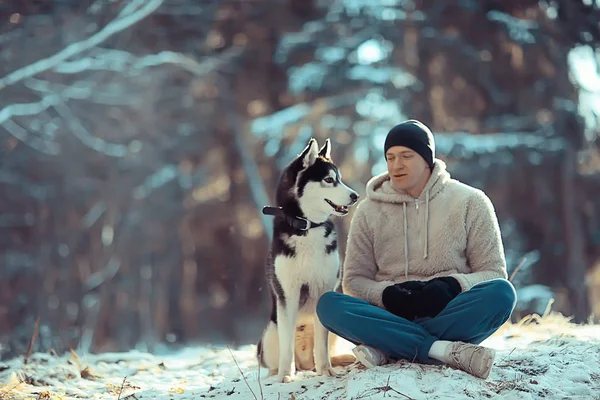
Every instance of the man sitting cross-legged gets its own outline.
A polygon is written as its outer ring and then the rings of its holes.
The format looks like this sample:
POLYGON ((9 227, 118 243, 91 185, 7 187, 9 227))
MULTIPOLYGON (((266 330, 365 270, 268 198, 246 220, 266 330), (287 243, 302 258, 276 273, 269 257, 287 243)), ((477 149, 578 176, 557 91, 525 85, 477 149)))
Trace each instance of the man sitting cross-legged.
POLYGON ((443 161, 436 158, 433 134, 424 124, 412 119, 393 127, 386 138, 384 148, 388 170, 367 182, 367 198, 357 206, 349 231, 343 275, 343 293, 327 292, 319 300, 317 312, 322 324, 332 332, 358 345, 354 350, 357 360, 369 367, 383 364, 392 359, 404 359, 426 363, 444 363, 484 379, 489 376, 496 351, 478 345, 509 319, 516 302, 514 286, 507 280, 506 265, 498 221, 492 203, 482 191, 451 178, 443 161))

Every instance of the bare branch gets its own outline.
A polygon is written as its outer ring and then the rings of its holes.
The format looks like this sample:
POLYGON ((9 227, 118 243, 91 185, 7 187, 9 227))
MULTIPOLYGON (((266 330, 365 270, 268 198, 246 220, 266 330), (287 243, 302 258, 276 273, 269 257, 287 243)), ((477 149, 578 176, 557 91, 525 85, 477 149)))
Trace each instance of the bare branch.
MULTIPOLYGON (((130 68, 139 69, 169 63, 178 65, 197 76, 206 75, 242 52, 242 47, 232 47, 224 52, 220 57, 211 57, 199 63, 193 59, 180 53, 168 51, 146 56, 138 59, 129 53, 118 50, 106 50, 103 58, 96 59, 89 57, 75 61, 62 63, 57 67, 56 71, 67 74, 76 73, 92 69, 105 69, 122 72, 126 71, 128 62, 130 68)), ((49 94, 38 102, 13 104, 0 110, 0 124, 15 116, 35 115, 62 102, 61 98, 84 99, 93 100, 98 103, 114 105, 123 105, 131 103, 119 93, 104 93, 93 90, 94 83, 83 81, 78 81, 69 86, 32 78, 28 78, 25 84, 30 89, 49 94)))
POLYGON ((361 89, 350 93, 343 93, 315 100, 309 103, 299 103, 288 107, 269 115, 257 118, 251 121, 250 126, 251 131, 258 137, 274 137, 279 136, 285 125, 297 123, 308 117, 318 104, 322 107, 322 113, 353 104, 358 100, 363 97, 366 91, 361 89))
POLYGON ((74 135, 85 145, 96 151, 111 157, 124 157, 128 152, 128 146, 126 145, 109 143, 102 139, 91 134, 77 117, 73 114, 68 106, 64 103, 59 103, 53 107, 70 127, 74 135))
POLYGON ((120 92, 114 93, 104 93, 92 90, 93 86, 92 84, 85 85, 86 82, 82 81, 77 82, 71 86, 67 86, 59 84, 52 84, 46 81, 28 79, 26 85, 31 89, 40 92, 47 93, 40 101, 27 103, 16 103, 0 109, 0 124, 3 124, 13 117, 37 115, 52 107, 62 103, 64 99, 85 99, 92 100, 100 104, 115 105, 130 105, 132 101, 125 101, 126 96, 120 95, 120 92))
POLYGON ((0 170, 0 184, 13 185, 18 187, 17 191, 22 191, 40 201, 45 200, 52 193, 52 189, 50 185, 41 185, 16 174, 14 171, 9 172, 6 170, 0 170))
POLYGON ((121 266, 121 260, 115 257, 111 257, 109 261, 103 269, 94 273, 90 276, 88 278, 84 284, 84 289, 89 292, 96 289, 105 282, 109 281, 115 277, 121 266))
POLYGON ((32 354, 35 342, 38 336, 39 328, 40 317, 38 316, 34 326, 34 331, 30 340, 28 348, 24 358, 24 364, 27 364, 30 356, 32 354))
POLYGON ((11 118, 15 116, 22 116, 35 115, 40 113, 52 106, 57 104, 61 101, 59 96, 53 93, 43 97, 43 99, 37 102, 12 104, 0 110, 0 124, 3 124, 11 118))
POLYGON ((138 186, 134 190, 134 199, 143 199, 147 197, 155 190, 163 186, 173 180, 179 176, 179 170, 175 164, 169 164, 165 165, 153 174, 146 178, 143 184, 138 186))
POLYGON ((82 219, 82 223, 85 229, 88 229, 96 223, 99 219, 106 211, 106 205, 104 201, 100 201, 91 208, 85 215, 82 219))
MULTIPOLYGON (((237 118, 235 114, 231 113, 234 126, 234 141, 236 150, 240 156, 249 181, 249 185, 256 208, 259 210, 264 206, 270 203, 268 194, 267 193, 257 165, 254 159, 246 151, 247 147, 244 142, 237 118)), ((273 221, 270 217, 261 213, 262 223, 269 240, 272 240, 273 221)))
POLYGON ((0 112, 0 124, 13 136, 29 146, 45 154, 52 155, 56 155, 59 153, 60 147, 57 143, 45 141, 38 137, 30 135, 29 132, 11 120, 7 120, 3 122, 1 116, 2 112, 0 112))
POLYGON ((28 78, 24 83, 25 86, 34 91, 46 94, 58 94, 61 99, 75 99, 91 101, 98 104, 111 105, 127 105, 132 106, 137 102, 136 98, 131 99, 131 90, 127 93, 123 90, 119 90, 103 91, 96 88, 97 83, 83 80, 77 81, 68 86, 63 84, 50 82, 33 78, 28 78))
POLYGON ((98 14, 102 7, 105 3, 103 0, 96 0, 88 7, 87 12, 89 14, 98 14))
MULTIPOLYGON (((28 78, 55 67, 66 60, 103 42, 103 41, 117 33, 122 31, 146 17, 158 8, 163 2, 163 0, 149 0, 148 3, 136 11, 115 20, 106 25, 101 31, 82 41, 71 44, 51 57, 46 58, 19 69, 11 73, 0 79, 0 90, 4 89, 5 87, 16 83, 26 78, 28 78)), ((133 3, 126 7, 127 11, 133 3)))
POLYGON ((242 47, 231 47, 225 51, 218 57, 209 57, 201 62, 199 62, 190 57, 180 53, 171 51, 163 51, 157 54, 153 54, 138 58, 132 54, 123 50, 105 49, 100 53, 92 57, 87 57, 71 61, 64 62, 57 66, 54 70, 59 73, 64 74, 74 74, 89 70, 106 70, 118 72, 126 72, 128 71, 137 73, 142 69, 149 67, 165 64, 174 64, 197 76, 203 76, 209 73, 215 69, 221 64, 228 61, 233 57, 238 55, 242 52, 242 47))
POLYGON ((120 19, 125 17, 134 13, 137 8, 139 12, 140 5, 141 6, 144 2, 146 0, 133 0, 123 8, 120 12, 117 17, 117 19, 120 19))

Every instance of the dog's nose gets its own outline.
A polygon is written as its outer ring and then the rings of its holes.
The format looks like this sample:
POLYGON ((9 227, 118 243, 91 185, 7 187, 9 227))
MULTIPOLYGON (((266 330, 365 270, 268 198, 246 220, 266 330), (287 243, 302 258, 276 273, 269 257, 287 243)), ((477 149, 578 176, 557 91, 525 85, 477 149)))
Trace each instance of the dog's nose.
POLYGON ((356 203, 359 197, 359 195, 358 194, 353 192, 353 193, 350 194, 350 198, 354 204, 355 203, 356 203))

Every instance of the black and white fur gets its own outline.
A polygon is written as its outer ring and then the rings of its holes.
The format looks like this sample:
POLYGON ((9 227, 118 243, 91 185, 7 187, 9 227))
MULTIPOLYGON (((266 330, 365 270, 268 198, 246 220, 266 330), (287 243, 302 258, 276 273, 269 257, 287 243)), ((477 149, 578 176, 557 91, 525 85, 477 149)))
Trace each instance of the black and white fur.
POLYGON ((297 370, 316 370, 318 375, 335 376, 332 365, 347 365, 353 361, 343 357, 337 361, 330 358, 330 349, 338 337, 329 333, 320 322, 316 312, 316 305, 321 295, 332 290, 341 291, 341 273, 336 230, 330 215, 342 216, 348 214, 348 207, 354 205, 358 199, 357 193, 342 182, 340 172, 330 158, 330 139, 319 149, 316 139, 311 139, 306 147, 282 172, 276 192, 276 203, 287 215, 301 217, 321 225, 303 232, 291 226, 281 217, 275 217, 273 237, 267 271, 267 276, 273 304, 270 320, 257 347, 257 355, 262 366, 269 368, 269 376, 276 375, 277 382, 289 382, 297 370))

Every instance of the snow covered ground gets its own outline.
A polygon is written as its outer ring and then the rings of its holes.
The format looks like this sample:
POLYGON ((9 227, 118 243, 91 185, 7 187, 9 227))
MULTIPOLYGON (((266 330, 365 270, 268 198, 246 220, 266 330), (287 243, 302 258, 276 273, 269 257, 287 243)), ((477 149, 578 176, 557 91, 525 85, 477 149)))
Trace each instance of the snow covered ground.
MULTIPOLYGON (((339 369, 340 377, 326 378, 307 372, 299 374, 293 382, 285 384, 269 381, 263 368, 260 372, 254 358, 255 346, 246 346, 235 349, 208 347, 193 347, 163 357, 137 351, 80 356, 73 352, 60 356, 43 353, 33 353, 25 365, 22 357, 0 363, 0 399, 201 399, 375 399, 387 398, 424 399, 600 399, 600 325, 577 326, 558 315, 551 315, 541 320, 539 324, 507 324, 483 344, 498 350, 495 366, 489 378, 484 381, 448 367, 422 365, 403 362, 367 370, 355 365, 339 369)), ((349 350, 352 346, 346 342, 340 350, 349 350)))

